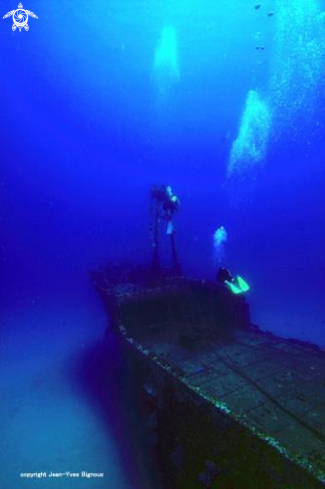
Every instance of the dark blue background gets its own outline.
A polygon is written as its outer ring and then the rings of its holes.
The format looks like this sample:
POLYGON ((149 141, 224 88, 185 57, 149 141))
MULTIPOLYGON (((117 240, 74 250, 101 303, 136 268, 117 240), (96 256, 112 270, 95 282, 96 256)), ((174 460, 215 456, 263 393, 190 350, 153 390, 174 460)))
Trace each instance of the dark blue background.
MULTIPOLYGON (((262 324, 265 309, 272 311, 277 332, 281 332, 275 311, 286 310, 287 320, 297 301, 302 308, 305 298, 312 313, 323 294, 324 246, 324 176, 323 103, 321 79, 316 88, 306 86, 306 79, 298 80, 296 88, 311 98, 306 115, 302 109, 284 125, 273 121, 276 138, 271 139, 263 171, 236 183, 225 182, 231 143, 236 137, 248 89, 257 89, 266 95, 271 75, 294 49, 295 29, 288 33, 288 53, 275 53, 276 18, 265 15, 275 5, 269 1, 258 12, 251 6, 205 0, 198 5, 194 2, 100 2, 80 2, 71 8, 63 2, 34 4, 25 8, 37 11, 38 20, 29 18, 30 32, 11 32, 11 18, 1 21, 1 217, 3 281, 7 294, 17 294, 17 280, 25 292, 45 286, 52 295, 59 286, 73 287, 92 265, 115 259, 144 260, 148 255, 148 186, 153 182, 168 181, 180 195, 182 206, 178 223, 178 236, 184 268, 190 273, 213 276, 212 234, 222 223, 228 231, 227 256, 230 267, 246 276, 251 283, 253 308, 262 324), (162 106, 157 107, 152 81, 152 63, 160 32, 165 22, 172 23, 178 35, 180 79, 162 106), (263 53, 255 49, 257 32, 267 46, 263 53)), ((310 337, 315 339, 323 337, 319 311, 317 325, 310 337)), ((304 59, 304 44, 293 54, 304 59)), ((2 10, 11 9, 10 2, 5 2, 2 10)), ((283 102, 289 107, 295 101, 288 99, 283 102)), ((306 325, 304 334, 307 339, 310 326, 306 325)), ((264 321, 272 329, 272 320, 264 321)))
MULTIPOLYGON (((12 18, 0 20, 0 168, 1 323, 5 342, 4 355, 8 372, 3 382, 11 392, 12 371, 17 373, 16 396, 8 405, 8 417, 25 402, 18 393, 21 387, 30 401, 25 417, 19 418, 17 426, 24 430, 40 406, 36 387, 27 387, 34 368, 44 372, 44 358, 54 359, 74 352, 77 365, 81 358, 97 366, 90 374, 81 369, 81 383, 89 386, 89 403, 96 399, 101 388, 97 373, 110 370, 120 383, 120 355, 113 341, 107 351, 90 349, 84 358, 83 350, 102 338, 107 319, 89 283, 88 271, 97 265, 112 262, 144 263, 150 258, 148 190, 152 183, 169 182, 182 201, 177 221, 177 237, 182 264, 186 273, 213 279, 215 272, 213 233, 221 224, 227 228, 226 259, 231 270, 244 276, 252 287, 249 296, 253 322, 280 335, 309 340, 324 346, 325 228, 324 223, 325 185, 324 88, 323 78, 325 54, 323 21, 319 15, 324 2, 298 0, 290 8, 281 2, 265 1, 259 11, 247 0, 153 1, 32 2, 23 5, 37 14, 38 19, 29 18, 30 32, 11 32, 12 18), (236 139, 248 90, 257 90, 273 112, 272 127, 266 155, 257 172, 248 170, 240 178, 226 179, 231 143, 236 139), (152 65, 161 30, 165 24, 172 24, 177 34, 180 78, 163 100, 158 100, 153 81, 152 65), (273 84, 283 76, 286 83, 273 84), (262 43, 266 50, 255 50, 262 43)), ((24 467, 18 456, 18 470, 29 470, 36 454, 45 453, 42 442, 31 450, 29 431, 23 444, 28 462, 24 467)), ((111 377, 104 390, 131 412, 133 400, 120 400, 111 377)), ((9 430, 7 443, 20 443, 20 432, 9 430)), ((17 6, 12 1, 1 2, 1 16, 17 6)), ((52 461, 63 448, 53 445, 47 457, 52 461)), ((116 437, 124 440, 124 450, 130 449, 127 436, 120 433, 116 437)), ((68 380, 64 376, 54 385, 63 385, 68 380)), ((8 486, 13 487, 12 471, 8 476, 8 486)), ((61 471, 60 463, 48 467, 61 471)), ((45 431, 50 428, 43 418, 45 431)), ((104 402, 103 412, 110 412, 104 402)), ((103 445, 107 435, 103 428, 103 445)))

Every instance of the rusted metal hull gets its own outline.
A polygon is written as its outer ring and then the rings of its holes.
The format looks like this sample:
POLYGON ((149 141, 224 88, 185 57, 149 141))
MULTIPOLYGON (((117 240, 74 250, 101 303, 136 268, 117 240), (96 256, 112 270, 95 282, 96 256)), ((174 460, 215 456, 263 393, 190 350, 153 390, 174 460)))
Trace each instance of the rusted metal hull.
POLYGON ((132 283, 112 284, 101 274, 93 278, 108 310, 114 327, 125 344, 127 355, 133 359, 133 369, 138 372, 139 386, 148 404, 148 417, 156 436, 156 447, 160 455, 167 487, 183 488, 208 487, 242 488, 252 487, 315 488, 324 486, 325 457, 324 442, 325 417, 324 412, 325 402, 324 387, 325 355, 315 347, 278 338, 260 331, 250 325, 247 304, 241 299, 236 302, 213 284, 185 279, 170 280, 158 285, 140 287, 132 283))

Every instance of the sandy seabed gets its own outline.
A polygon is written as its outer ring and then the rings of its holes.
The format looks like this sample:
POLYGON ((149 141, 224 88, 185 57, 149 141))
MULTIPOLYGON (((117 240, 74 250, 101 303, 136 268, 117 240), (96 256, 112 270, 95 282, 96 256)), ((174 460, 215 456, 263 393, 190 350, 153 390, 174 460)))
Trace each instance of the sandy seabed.
POLYGON ((69 297, 63 294, 59 297, 42 299, 31 297, 27 298, 19 305, 5 307, 1 315, 1 398, 0 413, 2 428, 0 457, 1 489, 79 487, 126 489, 159 487, 144 446, 141 421, 133 408, 135 400, 128 378, 124 359, 114 335, 109 340, 104 340, 104 332, 107 326, 107 316, 94 293, 89 291, 84 295, 69 297))

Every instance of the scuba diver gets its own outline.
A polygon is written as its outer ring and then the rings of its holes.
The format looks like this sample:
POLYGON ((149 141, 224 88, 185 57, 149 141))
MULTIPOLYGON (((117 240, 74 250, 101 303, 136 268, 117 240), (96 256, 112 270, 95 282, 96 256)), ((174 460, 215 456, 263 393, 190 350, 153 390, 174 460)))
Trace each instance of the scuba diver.
POLYGON ((227 287, 233 294, 238 295, 247 292, 250 288, 246 281, 242 277, 238 276, 233 278, 228 268, 221 267, 217 272, 217 282, 227 287))
POLYGON ((153 253, 152 268, 155 272, 160 270, 159 249, 160 226, 162 220, 166 222, 166 233, 170 238, 172 254, 172 269, 174 273, 179 274, 181 273, 181 268, 178 259, 175 242, 175 231, 173 221, 173 216, 179 208, 180 204, 179 198, 174 194, 171 187, 167 185, 153 185, 150 191, 150 197, 151 201, 150 206, 150 214, 151 222, 150 227, 152 238, 153 253))
POLYGON ((249 306, 246 301, 245 294, 250 288, 246 281, 241 276, 233 277, 228 269, 222 266, 217 272, 216 278, 218 283, 218 319, 220 324, 224 325, 226 329, 232 334, 235 329, 245 329, 250 328, 250 317, 249 306))

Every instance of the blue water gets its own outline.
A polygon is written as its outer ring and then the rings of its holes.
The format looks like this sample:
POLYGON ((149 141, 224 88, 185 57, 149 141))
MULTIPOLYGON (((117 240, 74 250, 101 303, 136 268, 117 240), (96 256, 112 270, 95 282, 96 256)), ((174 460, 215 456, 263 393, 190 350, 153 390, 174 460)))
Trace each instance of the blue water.
MULTIPOLYGON (((105 471, 105 481, 92 481, 93 487, 158 487, 137 422, 131 385, 126 383, 127 369, 114 341, 102 342, 107 318, 88 280, 88 271, 99 264, 113 262, 143 263, 150 259, 148 192, 151 183, 170 183, 182 202, 176 221, 179 252, 183 268, 190 275, 214 279, 216 264, 213 236, 216 229, 224 225, 229 239, 224 243, 224 263, 249 281, 251 288, 248 298, 254 323, 279 335, 309 341, 325 347, 324 321, 325 219, 324 123, 325 3, 319 0, 296 0, 293 6, 279 0, 264 0, 258 10, 253 2, 204 0, 79 2, 74 5, 64 1, 23 4, 39 17, 29 19, 29 32, 12 31, 12 17, 1 20, 0 128, 1 328, 2 388, 6 401, 0 409, 4 428, 1 454, 4 488, 25 487, 20 471, 105 471)), ((3 15, 17 6, 8 0, 2 6, 3 15)), ((48 480, 41 480, 42 487, 56 487, 48 480)), ((69 487, 80 487, 80 482, 68 481, 69 487)))

